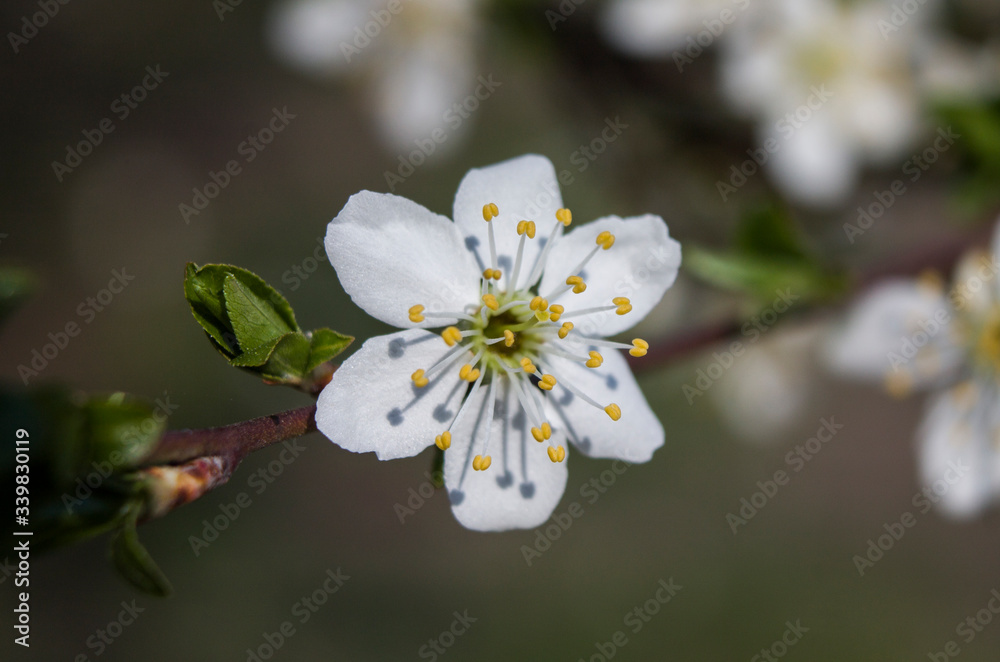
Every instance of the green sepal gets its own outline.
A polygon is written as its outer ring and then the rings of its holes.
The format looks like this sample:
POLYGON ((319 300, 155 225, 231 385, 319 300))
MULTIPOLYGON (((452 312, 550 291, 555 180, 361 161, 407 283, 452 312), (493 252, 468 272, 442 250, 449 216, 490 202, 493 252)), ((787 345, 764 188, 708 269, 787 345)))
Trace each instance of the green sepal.
POLYGON ((134 498, 129 504, 120 521, 117 529, 111 539, 109 552, 113 564, 125 580, 142 592, 161 597, 167 597, 172 591, 172 587, 168 579, 139 540, 137 530, 137 524, 143 510, 143 500, 134 498))

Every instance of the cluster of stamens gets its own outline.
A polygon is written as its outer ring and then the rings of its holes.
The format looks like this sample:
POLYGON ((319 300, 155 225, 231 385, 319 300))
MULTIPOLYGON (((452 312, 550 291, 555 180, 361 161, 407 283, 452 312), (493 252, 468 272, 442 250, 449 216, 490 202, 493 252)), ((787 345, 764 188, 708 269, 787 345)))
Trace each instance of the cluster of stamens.
POLYGON ((443 451, 451 446, 452 431, 466 413, 468 406, 480 388, 487 388, 486 437, 480 453, 475 455, 472 464, 474 471, 484 471, 491 466, 492 457, 488 454, 498 379, 507 378, 530 424, 530 435, 539 443, 550 443, 546 453, 554 464, 565 460, 566 449, 554 443, 552 426, 545 418, 542 396, 560 385, 583 401, 604 411, 614 422, 621 418, 621 409, 615 402, 603 406, 547 369, 545 354, 573 360, 595 370, 603 364, 604 358, 594 346, 627 350, 634 357, 644 356, 650 346, 638 337, 630 345, 582 335, 570 321, 559 322, 562 317, 579 317, 613 311, 618 315, 625 315, 633 309, 627 297, 615 297, 609 305, 569 311, 566 306, 553 302, 567 293, 582 294, 588 287, 582 276, 584 267, 599 251, 612 249, 616 236, 605 230, 596 236, 594 248, 565 279, 565 285, 544 296, 529 290, 542 274, 548 254, 559 237, 561 228, 571 225, 572 215, 568 209, 560 209, 555 213, 556 223, 521 289, 517 287, 522 271, 525 242, 536 237, 536 224, 532 221, 520 220, 515 227, 520 240, 513 268, 502 288, 500 281, 505 277, 498 265, 493 220, 499 216, 497 204, 489 203, 483 206, 483 218, 489 229, 490 265, 482 271, 480 303, 466 310, 455 312, 425 313, 424 305, 416 304, 409 309, 409 320, 417 325, 430 317, 458 320, 458 324, 444 329, 440 335, 450 350, 430 368, 417 370, 411 376, 414 387, 423 388, 466 356, 458 372, 458 377, 470 384, 461 407, 446 431, 435 437, 435 445, 443 451))

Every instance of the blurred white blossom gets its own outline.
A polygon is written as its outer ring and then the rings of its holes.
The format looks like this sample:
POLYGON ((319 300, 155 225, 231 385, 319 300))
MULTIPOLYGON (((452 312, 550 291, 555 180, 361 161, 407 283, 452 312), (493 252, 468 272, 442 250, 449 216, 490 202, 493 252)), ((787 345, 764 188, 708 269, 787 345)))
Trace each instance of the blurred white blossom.
POLYGON ((970 253, 957 265, 950 290, 946 291, 940 279, 929 274, 914 282, 900 279, 879 285, 861 298, 849 314, 841 330, 831 337, 825 356, 833 371, 849 376, 882 380, 889 392, 900 397, 920 388, 932 393, 918 434, 921 476, 925 486, 937 485, 938 506, 946 513, 960 518, 975 515, 1000 497, 1000 327, 1000 263, 997 259, 1000 235, 996 233, 991 254, 981 251, 970 253))
POLYGON ((453 107, 471 93, 476 77, 475 65, 478 1, 474 0, 287 0, 275 6, 268 22, 268 41, 273 51, 286 63, 311 75, 327 78, 361 78, 382 137, 393 149, 413 149, 416 140, 428 140, 435 130, 447 131, 449 140, 435 141, 435 146, 443 149, 457 142, 452 135, 462 127, 465 117, 456 114, 452 119, 453 107))
POLYGON ((697 41, 699 32, 708 31, 710 44, 714 37, 723 32, 727 23, 722 23, 722 12, 728 10, 733 13, 748 6, 750 0, 616 0, 608 4, 602 18, 602 28, 609 41, 624 52, 637 56, 652 57, 669 55, 694 43, 696 47, 705 45, 697 41), (712 29, 716 20, 720 26, 712 29))

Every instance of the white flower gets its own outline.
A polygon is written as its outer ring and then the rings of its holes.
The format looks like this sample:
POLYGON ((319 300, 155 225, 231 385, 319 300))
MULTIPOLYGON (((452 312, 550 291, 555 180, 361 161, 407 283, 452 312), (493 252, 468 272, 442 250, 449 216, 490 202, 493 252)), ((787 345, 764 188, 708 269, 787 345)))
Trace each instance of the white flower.
POLYGON ((606 217, 563 234, 572 217, 563 207, 554 169, 545 157, 528 155, 468 173, 461 183, 454 204, 454 222, 401 197, 364 191, 353 196, 327 228, 326 249, 341 282, 356 304, 378 319, 408 330, 370 339, 338 369, 318 399, 317 428, 341 447, 356 452, 374 451, 381 460, 413 456, 433 444, 445 451, 444 477, 456 518, 475 531, 529 528, 546 522, 566 488, 566 440, 588 455, 644 463, 664 442, 664 429, 648 406, 619 348, 643 356, 648 344, 637 338, 631 345, 604 340, 641 320, 659 301, 678 273, 680 250, 660 216, 606 217), (425 329, 446 326, 440 334, 425 329))
POLYGON ((719 20, 719 26, 728 26, 719 19, 724 9, 737 14, 748 0, 616 0, 608 5, 602 17, 602 27, 609 40, 622 51, 636 56, 649 57, 663 56, 690 45, 688 38, 695 39, 700 32, 710 32, 705 23, 719 20))
POLYGON ((984 51, 978 62, 972 51, 940 35, 935 24, 939 1, 929 0, 900 27, 891 22, 896 3, 886 0, 860 0, 852 3, 829 0, 761 0, 729 27, 721 49, 723 90, 737 109, 758 120, 758 144, 774 141, 766 166, 778 186, 795 201, 818 206, 840 204, 854 190, 862 166, 898 167, 911 147, 925 134, 928 101, 987 93, 996 87, 996 66, 988 66, 989 54, 984 51))
MULTIPOLYGON (((276 7, 268 26, 268 37, 273 50, 291 65, 315 75, 331 77, 360 73, 371 80, 369 94, 384 140, 395 149, 413 149, 415 140, 426 140, 435 129, 455 130, 454 122, 466 117, 452 112, 453 104, 462 102, 471 91, 474 80, 475 34, 478 28, 477 0, 287 0, 276 7)), ((453 139, 435 145, 441 150, 458 141, 453 139)))
POLYGON ((878 286, 861 298, 851 311, 841 331, 831 338, 826 358, 835 371, 851 376, 883 380, 887 389, 895 395, 905 395, 917 388, 933 392, 923 422, 918 431, 921 477, 926 487, 933 487, 940 508, 946 513, 958 517, 975 515, 1000 497, 1000 286, 1000 265, 997 261, 1000 233, 994 239, 992 255, 976 251, 966 256, 956 268, 951 289, 946 293, 939 279, 929 274, 916 281, 897 279, 878 286))

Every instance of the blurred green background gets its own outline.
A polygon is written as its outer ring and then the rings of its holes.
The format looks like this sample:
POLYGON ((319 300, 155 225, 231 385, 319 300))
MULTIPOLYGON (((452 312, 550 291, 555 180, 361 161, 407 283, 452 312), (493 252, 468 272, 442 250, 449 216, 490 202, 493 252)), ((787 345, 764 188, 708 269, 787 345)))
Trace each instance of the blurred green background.
MULTIPOLYGON (((139 595, 114 575, 103 538, 32 559, 32 646, 28 652, 12 644, 13 578, 2 575, 3 660, 245 660, 287 621, 296 628, 272 659, 396 660, 432 658, 425 645, 451 627, 456 610, 477 619, 440 657, 450 660, 598 660, 619 629, 628 637, 613 659, 749 660, 782 637, 790 620, 809 629, 786 655, 799 660, 918 660, 956 640, 963 660, 995 660, 1000 649, 1000 622, 987 625, 967 644, 954 628, 986 606, 1000 580, 998 516, 958 523, 928 512, 862 578, 851 559, 909 510, 919 488, 912 438, 921 413, 920 398, 898 403, 877 389, 813 376, 814 393, 794 423, 762 444, 748 444, 725 425, 707 395, 688 405, 680 389, 711 361, 710 351, 641 373, 640 382, 667 430, 667 442, 648 465, 629 467, 593 504, 580 489, 612 466, 571 451, 569 483, 557 515, 578 501, 584 513, 528 566, 522 547, 536 544, 537 530, 481 535, 457 525, 441 490, 401 523, 395 509, 426 481, 433 454, 387 463, 341 450, 316 433, 300 441, 306 450, 261 491, 254 473, 276 466, 281 448, 266 449, 249 457, 230 483, 139 532, 175 587, 168 600, 139 595), (845 427, 735 536, 725 519, 785 464, 786 455, 832 416, 845 427), (243 491, 253 501, 209 547, 193 553, 190 540, 243 491), (292 609, 338 568, 350 578, 305 624, 292 609), (661 578, 684 587, 636 633, 628 614, 655 596, 661 578), (132 600, 145 611, 103 646, 97 638, 132 600)), ((0 366, 7 381, 19 384, 18 368, 108 282, 116 268, 136 277, 38 377, 98 392, 119 389, 177 404, 170 428, 216 426, 307 404, 305 396, 263 385, 225 365, 192 320, 181 289, 185 262, 226 262, 252 269, 284 292, 305 328, 329 326, 362 339, 387 331, 349 302, 319 247, 327 223, 358 189, 388 190, 384 172, 397 170, 401 151, 380 141, 362 80, 319 81, 282 65, 266 47, 267 3, 242 3, 220 17, 210 1, 165 3, 71 2, 3 63, 0 261, 36 271, 41 288, 3 330, 0 366), (296 117, 188 224, 177 208, 239 153, 239 145, 284 107, 296 117), (107 116, 115 129, 60 183, 50 166, 107 116), (124 120, 115 116, 110 104, 158 65, 169 74, 124 120)), ((715 90, 711 52, 680 77, 671 61, 631 61, 601 42, 597 28, 598 2, 589 0, 553 33, 544 14, 560 5, 522 2, 482 6, 473 69, 502 83, 447 145, 394 191, 446 215, 464 171, 531 151, 545 155, 575 178, 562 195, 579 222, 609 214, 660 213, 680 242, 724 247, 742 210, 773 193, 758 175, 733 204, 720 201, 713 182, 753 144, 752 126, 729 115, 715 90), (615 116, 630 126, 583 170, 578 153, 615 116)), ((965 230, 946 189, 959 161, 950 155, 855 248, 845 243, 841 226, 896 170, 868 172, 856 198, 835 210, 795 214, 822 256, 861 269, 965 230)), ((642 329, 651 339, 735 313, 737 303, 683 277, 642 329)), ((0 8, 5 33, 39 8, 18 0, 0 8)))

